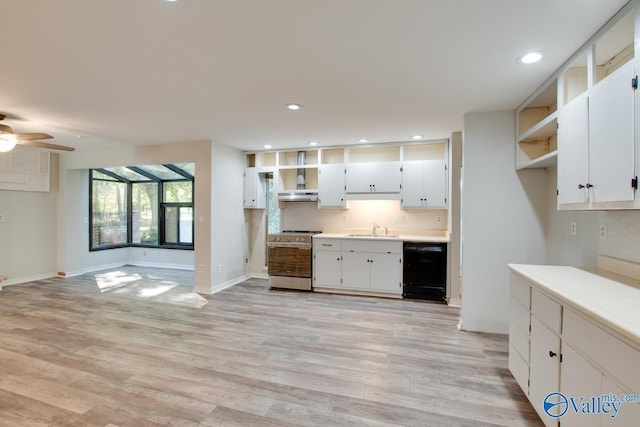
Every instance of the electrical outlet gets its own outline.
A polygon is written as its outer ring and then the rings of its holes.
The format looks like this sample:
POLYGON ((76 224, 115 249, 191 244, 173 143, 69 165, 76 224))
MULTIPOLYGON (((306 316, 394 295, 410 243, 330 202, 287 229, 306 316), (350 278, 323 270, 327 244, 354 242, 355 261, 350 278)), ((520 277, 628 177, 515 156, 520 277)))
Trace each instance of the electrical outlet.
POLYGON ((2 222, 6 219, 5 218, 3 214, 0 214, 0 222, 2 222))
POLYGON ((147 251, 145 251, 147 250, 143 251, 143 256, 145 256, 146 258, 147 254, 147 251))
POLYGON ((84 224, 88 224, 88 217, 83 217, 83 222, 84 224))
POLYGON ((220 273, 222 272, 222 266, 223 265, 219 264, 217 266, 217 272, 220 273))
POLYGON ((200 272, 204 272, 204 265, 199 265, 198 267, 198 271, 200 272))
POLYGON ((437 221, 437 223, 441 223, 441 217, 439 214, 436 219, 437 221))
POLYGON ((600 224, 600 239, 604 240, 607 239, 607 224, 600 224))
POLYGON ((576 222, 571 222, 570 227, 570 232, 572 236, 576 236, 577 234, 577 226, 576 222))

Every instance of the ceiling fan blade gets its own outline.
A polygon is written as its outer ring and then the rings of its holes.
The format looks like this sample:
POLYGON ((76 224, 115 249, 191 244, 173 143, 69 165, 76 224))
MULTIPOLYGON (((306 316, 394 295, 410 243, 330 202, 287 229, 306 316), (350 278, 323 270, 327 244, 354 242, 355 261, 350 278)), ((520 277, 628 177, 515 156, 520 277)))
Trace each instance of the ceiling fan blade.
POLYGON ((18 140, 18 144, 26 146, 30 146, 35 147, 55 150, 70 151, 74 151, 76 148, 71 147, 53 144, 38 141, 18 140))
POLYGON ((50 135, 45 133, 16 133, 15 136, 18 140, 27 141, 46 139, 51 139, 54 137, 50 135))

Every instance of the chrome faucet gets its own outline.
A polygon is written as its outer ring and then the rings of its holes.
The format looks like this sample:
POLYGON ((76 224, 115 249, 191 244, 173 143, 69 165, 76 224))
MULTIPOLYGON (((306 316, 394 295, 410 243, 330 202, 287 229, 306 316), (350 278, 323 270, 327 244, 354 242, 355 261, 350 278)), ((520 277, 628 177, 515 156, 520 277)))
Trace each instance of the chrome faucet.
POLYGON ((376 236, 376 231, 379 227, 379 225, 377 225, 374 221, 372 229, 372 235, 376 236))

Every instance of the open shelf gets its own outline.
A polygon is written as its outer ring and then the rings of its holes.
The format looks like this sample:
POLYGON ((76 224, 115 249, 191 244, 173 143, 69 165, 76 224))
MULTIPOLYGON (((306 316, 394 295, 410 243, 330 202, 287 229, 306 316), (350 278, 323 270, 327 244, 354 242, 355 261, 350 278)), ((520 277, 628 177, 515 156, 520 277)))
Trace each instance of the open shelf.
POLYGON ((547 139, 551 137, 556 134, 557 130, 557 110, 533 126, 519 136, 518 141, 531 141, 536 140, 547 139))
POLYGON ((547 168, 556 166, 557 162, 557 149, 556 151, 552 151, 546 154, 536 158, 524 164, 517 166, 516 170, 528 169, 539 168, 547 168))

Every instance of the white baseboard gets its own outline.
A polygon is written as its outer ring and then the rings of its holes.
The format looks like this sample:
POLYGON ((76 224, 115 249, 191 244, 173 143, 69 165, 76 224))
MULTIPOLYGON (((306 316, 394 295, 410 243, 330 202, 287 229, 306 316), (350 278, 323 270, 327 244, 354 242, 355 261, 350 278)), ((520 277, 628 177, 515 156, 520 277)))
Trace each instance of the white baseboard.
POLYGON ((62 274, 58 274, 62 277, 72 277, 101 270, 110 269, 121 267, 128 263, 112 263, 110 264, 105 264, 87 267, 81 269, 75 270, 68 272, 62 272, 62 274))
POLYGON ((46 273, 35 275, 21 277, 13 279, 9 279, 5 281, 3 281, 0 287, 0 291, 4 286, 9 286, 19 284, 40 280, 48 279, 50 278, 57 277, 57 272, 49 272, 51 273, 46 273))
POLYGON ((246 280, 251 278, 251 275, 244 275, 224 282, 207 289, 203 289, 202 287, 194 286, 194 292, 198 293, 211 295, 219 292, 223 290, 231 287, 246 280))
POLYGON ((160 268, 186 270, 195 271, 194 265, 186 264, 174 264, 153 262, 139 261, 130 261, 126 263, 128 265, 145 267, 160 268))
POLYGON ((457 298, 452 298, 448 301, 448 305, 454 307, 461 307, 461 299, 457 298))
POLYGON ((268 279, 268 274, 266 273, 249 273, 247 278, 266 279, 268 279))

